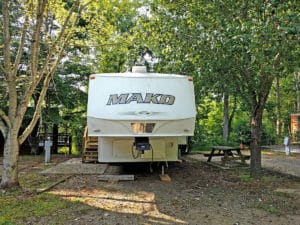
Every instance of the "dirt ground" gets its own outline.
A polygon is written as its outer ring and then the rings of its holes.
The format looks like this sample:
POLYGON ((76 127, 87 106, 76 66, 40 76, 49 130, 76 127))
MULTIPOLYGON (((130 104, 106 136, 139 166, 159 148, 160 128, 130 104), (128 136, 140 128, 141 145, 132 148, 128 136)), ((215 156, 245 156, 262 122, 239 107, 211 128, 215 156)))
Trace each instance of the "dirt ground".
MULTIPOLYGON (((100 181, 99 174, 70 175, 62 182, 50 189, 48 193, 60 196, 65 200, 80 202, 82 206, 75 209, 70 207, 61 211, 49 212, 49 216, 40 218, 28 218, 27 224, 72 224, 76 225, 91 224, 136 225, 145 224, 183 224, 200 225, 205 224, 214 225, 239 225, 254 224, 291 225, 300 224, 300 178, 264 169, 262 180, 253 180, 249 178, 249 168, 244 166, 230 169, 223 169, 209 165, 200 160, 194 159, 198 157, 185 156, 181 163, 170 163, 165 171, 171 178, 170 182, 160 181, 161 167, 153 164, 154 172, 149 173, 149 165, 129 165, 120 167, 111 165, 107 167, 108 173, 129 174, 135 174, 135 181, 100 181)), ((45 168, 42 160, 38 157, 35 162, 29 161, 21 161, 20 173, 35 173, 39 176, 48 176, 38 173, 45 168)), ((58 181, 63 175, 56 174, 58 181)))

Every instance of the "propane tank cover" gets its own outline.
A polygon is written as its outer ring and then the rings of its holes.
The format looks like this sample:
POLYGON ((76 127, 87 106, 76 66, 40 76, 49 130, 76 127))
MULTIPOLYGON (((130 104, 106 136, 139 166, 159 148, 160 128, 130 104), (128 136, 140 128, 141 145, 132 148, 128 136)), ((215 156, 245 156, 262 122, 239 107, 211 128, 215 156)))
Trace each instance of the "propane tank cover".
POLYGON ((133 66, 132 68, 132 72, 135 73, 147 73, 147 69, 146 66, 133 66))

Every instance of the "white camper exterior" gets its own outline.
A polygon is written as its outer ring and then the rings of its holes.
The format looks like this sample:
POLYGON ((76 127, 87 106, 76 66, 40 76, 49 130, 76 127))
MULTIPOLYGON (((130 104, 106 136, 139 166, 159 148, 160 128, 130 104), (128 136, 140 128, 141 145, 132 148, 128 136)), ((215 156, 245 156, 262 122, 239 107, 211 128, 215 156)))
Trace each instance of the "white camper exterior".
POLYGON ((194 134, 195 114, 196 116, 194 90, 193 83, 191 78, 183 75, 130 72, 118 73, 96 74, 90 76, 88 98, 88 107, 87 116, 88 132, 89 136, 98 136, 98 162, 136 162, 159 161, 178 161, 178 137, 187 136, 191 136, 194 134), (141 140, 141 149, 138 149, 139 140, 141 140), (144 146, 143 142, 148 142, 148 145, 144 146))

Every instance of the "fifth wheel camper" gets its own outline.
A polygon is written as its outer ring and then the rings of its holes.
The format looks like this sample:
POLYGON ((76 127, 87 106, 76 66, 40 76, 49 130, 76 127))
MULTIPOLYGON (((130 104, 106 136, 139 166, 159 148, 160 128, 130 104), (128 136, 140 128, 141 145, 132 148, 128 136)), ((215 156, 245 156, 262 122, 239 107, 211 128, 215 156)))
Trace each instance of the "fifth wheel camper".
POLYGON ((98 161, 103 163, 126 162, 177 161, 179 156, 178 144, 182 144, 182 138, 193 136, 194 131, 196 111, 195 106, 194 87, 191 77, 181 75, 171 74, 148 73, 142 68, 138 68, 138 72, 112 73, 95 74, 90 76, 89 83, 87 118, 87 135, 97 139, 98 161))

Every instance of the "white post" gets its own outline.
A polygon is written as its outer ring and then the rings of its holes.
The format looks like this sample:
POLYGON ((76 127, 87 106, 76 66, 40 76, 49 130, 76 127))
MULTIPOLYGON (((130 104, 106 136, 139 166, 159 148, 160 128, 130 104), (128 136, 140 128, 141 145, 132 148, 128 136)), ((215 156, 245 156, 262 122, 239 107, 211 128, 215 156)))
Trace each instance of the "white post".
POLYGON ((285 153, 288 157, 290 154, 290 149, 289 142, 289 138, 287 135, 284 139, 285 151, 285 153))
POLYGON ((47 141, 45 141, 45 146, 44 144, 45 148, 44 146, 45 152, 45 163, 50 163, 51 153, 52 140, 51 142, 49 136, 47 141))

